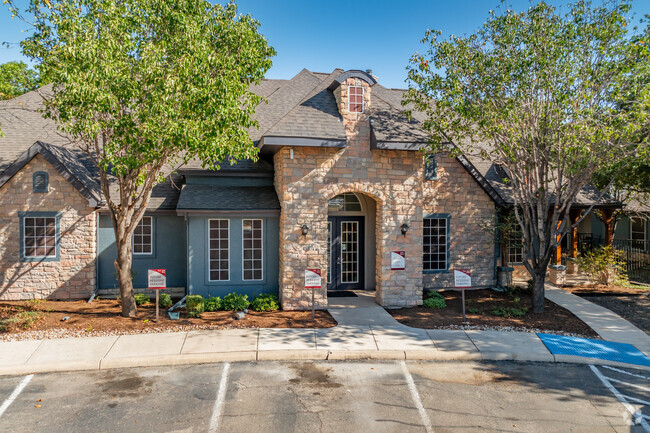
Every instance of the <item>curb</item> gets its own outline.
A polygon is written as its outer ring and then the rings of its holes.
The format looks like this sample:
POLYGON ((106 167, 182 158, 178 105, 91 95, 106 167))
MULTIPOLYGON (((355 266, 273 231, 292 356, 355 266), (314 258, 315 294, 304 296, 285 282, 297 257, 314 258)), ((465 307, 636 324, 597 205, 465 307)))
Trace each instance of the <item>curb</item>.
POLYGON ((387 360, 438 361, 442 362, 457 361, 507 361, 602 365, 631 368, 650 372, 650 367, 571 355, 555 355, 543 356, 521 353, 486 352, 481 354, 477 352, 444 352, 433 350, 370 350, 330 351, 322 349, 308 349, 306 350, 280 351, 247 351, 167 355, 148 357, 135 357, 107 358, 100 361, 70 361, 59 363, 55 366, 43 364, 21 365, 0 368, 0 376, 76 371, 86 371, 141 367, 154 367, 205 364, 223 362, 239 362, 298 361, 302 360, 325 361, 354 360, 387 360))

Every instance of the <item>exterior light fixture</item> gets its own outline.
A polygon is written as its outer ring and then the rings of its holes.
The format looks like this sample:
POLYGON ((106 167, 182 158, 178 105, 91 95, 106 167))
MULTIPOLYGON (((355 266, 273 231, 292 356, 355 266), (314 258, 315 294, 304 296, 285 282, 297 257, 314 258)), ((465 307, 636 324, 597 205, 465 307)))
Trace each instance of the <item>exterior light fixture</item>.
POLYGON ((300 226, 302 233, 302 235, 305 236, 309 233, 310 228, 307 224, 303 224, 300 226))
POLYGON ((401 229, 401 233, 404 237, 405 236, 410 228, 410 227, 407 223, 403 223, 400 228, 401 229))

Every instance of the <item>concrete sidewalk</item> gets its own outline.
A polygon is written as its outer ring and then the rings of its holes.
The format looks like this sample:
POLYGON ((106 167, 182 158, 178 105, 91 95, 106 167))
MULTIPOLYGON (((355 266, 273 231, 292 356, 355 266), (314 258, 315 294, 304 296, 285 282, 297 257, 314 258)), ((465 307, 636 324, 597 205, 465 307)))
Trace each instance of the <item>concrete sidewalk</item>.
POLYGON ((644 353, 645 355, 650 357, 650 336, 626 320, 616 314, 612 311, 559 288, 553 285, 547 284, 545 292, 546 298, 570 311, 595 331, 603 339, 609 341, 631 344, 644 353))
MULTIPOLYGON (((283 360, 407 359, 414 360, 507 360, 553 362, 571 362, 632 367, 646 370, 650 368, 576 356, 552 355, 535 333, 467 330, 428 330, 407 327, 398 323, 366 293, 356 298, 332 298, 329 311, 340 324, 334 328, 318 329, 235 329, 96 337, 0 342, 0 375, 44 372, 205 363, 228 361, 283 360)), ((549 286, 547 290, 547 298, 570 310, 598 332, 604 339, 632 344, 648 355, 650 337, 612 312, 559 289, 549 286)))

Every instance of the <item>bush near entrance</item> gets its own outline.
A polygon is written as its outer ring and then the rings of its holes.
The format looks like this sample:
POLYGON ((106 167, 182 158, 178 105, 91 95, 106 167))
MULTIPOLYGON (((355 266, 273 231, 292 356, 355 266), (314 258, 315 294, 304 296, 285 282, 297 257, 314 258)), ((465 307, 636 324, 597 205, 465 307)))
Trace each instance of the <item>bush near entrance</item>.
POLYGON ((186 297, 186 306, 187 316, 190 317, 199 318, 205 310, 204 301, 203 297, 200 295, 190 295, 186 297))

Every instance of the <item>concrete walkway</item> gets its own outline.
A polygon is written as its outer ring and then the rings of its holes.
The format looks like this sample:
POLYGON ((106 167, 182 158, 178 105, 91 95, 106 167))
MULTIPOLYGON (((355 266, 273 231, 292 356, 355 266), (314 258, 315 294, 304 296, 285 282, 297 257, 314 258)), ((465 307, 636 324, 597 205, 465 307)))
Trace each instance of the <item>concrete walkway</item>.
POLYGON ((594 330, 599 336, 605 340, 630 344, 635 346, 647 356, 650 356, 650 336, 626 320, 616 314, 610 310, 549 284, 546 288, 545 292, 546 298, 570 311, 594 330))
POLYGON ((403 326, 398 322, 382 307, 375 302, 375 292, 361 291, 355 291, 357 297, 328 298, 328 311, 339 324, 345 326, 349 325, 366 326, 403 326))
MULTIPOLYGON (((399 324, 381 307, 374 302, 374 294, 361 292, 358 298, 330 298, 330 313, 340 323, 336 327, 324 329, 235 329, 97 337, 0 342, 0 375, 41 372, 119 368, 204 363, 229 361, 288 360, 401 359, 418 360, 508 360, 554 362, 572 362, 621 366, 650 370, 650 368, 582 357, 551 354, 535 333, 464 330, 429 330, 412 328, 399 324)), ((648 336, 618 316, 578 297, 549 286, 546 297, 571 311, 591 326, 606 340, 632 343, 648 355, 648 336)))

